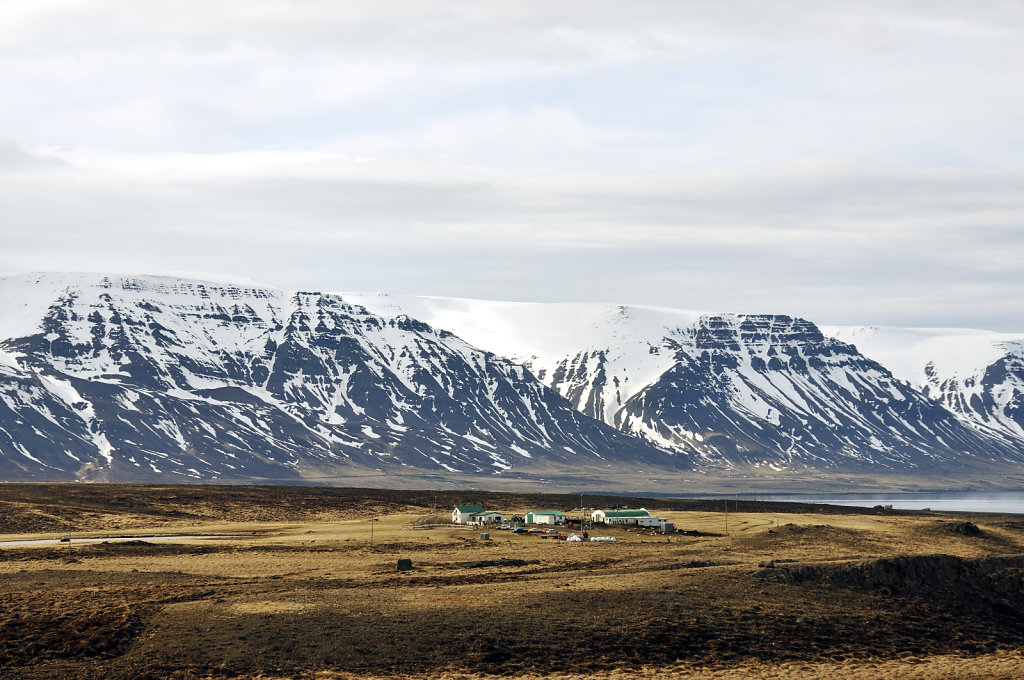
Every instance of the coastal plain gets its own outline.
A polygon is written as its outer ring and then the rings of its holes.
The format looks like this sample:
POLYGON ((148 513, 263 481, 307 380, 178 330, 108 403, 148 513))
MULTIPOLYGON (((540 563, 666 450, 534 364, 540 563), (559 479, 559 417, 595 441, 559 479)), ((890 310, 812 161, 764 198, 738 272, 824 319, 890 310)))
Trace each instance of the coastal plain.
POLYGON ((566 542, 553 535, 442 526, 457 503, 478 503, 509 515, 551 508, 579 518, 580 496, 468 491, 402 491, 295 487, 68 484, 1 484, 0 494, 0 678, 440 678, 470 680, 497 677, 538 678, 1013 678, 1024 677, 1024 516, 906 511, 752 501, 637 499, 586 494, 584 507, 642 506, 675 524, 676 534, 622 527, 588 529, 615 542, 566 542), (70 543, 31 544, 15 542, 67 536, 70 543), (398 560, 411 560, 412 569, 399 571, 398 560))

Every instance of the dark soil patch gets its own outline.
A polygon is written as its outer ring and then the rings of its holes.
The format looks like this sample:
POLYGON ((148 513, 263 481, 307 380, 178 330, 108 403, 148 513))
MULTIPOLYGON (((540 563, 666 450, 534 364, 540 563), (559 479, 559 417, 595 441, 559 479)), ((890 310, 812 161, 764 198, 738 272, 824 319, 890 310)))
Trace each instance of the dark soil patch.
POLYGON ((539 564, 540 560, 527 560, 508 558, 499 558, 501 559, 489 560, 467 561, 457 563, 458 567, 469 568, 500 567, 515 567, 524 566, 530 564, 539 564))

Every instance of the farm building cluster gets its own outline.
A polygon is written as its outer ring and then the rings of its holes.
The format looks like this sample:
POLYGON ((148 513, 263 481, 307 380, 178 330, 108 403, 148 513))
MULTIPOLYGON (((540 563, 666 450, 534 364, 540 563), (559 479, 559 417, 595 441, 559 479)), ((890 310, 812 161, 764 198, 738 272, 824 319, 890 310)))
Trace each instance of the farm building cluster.
MULTIPOLYGON (((566 513, 558 510, 532 510, 523 516, 509 515, 494 511, 486 511, 482 505, 456 505, 452 512, 452 524, 484 526, 489 525, 498 525, 502 528, 527 525, 565 525, 568 520, 566 513)), ((658 529, 666 533, 675 531, 674 525, 665 518, 653 516, 645 509, 623 509, 593 510, 590 515, 591 525, 622 526, 631 526, 658 529)))

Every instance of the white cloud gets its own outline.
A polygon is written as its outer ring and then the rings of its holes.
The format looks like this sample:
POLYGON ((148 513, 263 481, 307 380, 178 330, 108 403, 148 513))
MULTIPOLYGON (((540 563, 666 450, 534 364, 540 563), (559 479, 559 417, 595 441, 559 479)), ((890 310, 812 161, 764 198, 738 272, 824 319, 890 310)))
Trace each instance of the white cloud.
POLYGON ((611 299, 676 306, 785 311, 829 316, 827 320, 1008 324, 1022 314, 1022 198, 1024 90, 1017 83, 1024 66, 1024 7, 1006 3, 632 2, 593 1, 490 3, 414 0, 367 3, 185 0, 175 2, 7 0, 0 35, 0 125, 11 142, 0 145, 1 269, 224 270, 280 285, 541 299, 611 299))

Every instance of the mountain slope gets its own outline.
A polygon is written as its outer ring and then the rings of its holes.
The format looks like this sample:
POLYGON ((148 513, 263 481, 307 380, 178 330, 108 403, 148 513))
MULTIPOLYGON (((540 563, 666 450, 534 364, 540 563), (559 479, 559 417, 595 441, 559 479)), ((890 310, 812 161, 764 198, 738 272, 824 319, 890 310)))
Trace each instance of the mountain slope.
POLYGON ((475 348, 454 336, 404 316, 384 319, 335 295, 298 293, 159 277, 109 277, 86 275, 35 275, 0 279, 0 296, 11 323, 0 322, 0 389, 7 412, 3 422, 18 425, 0 451, 10 478, 153 479, 170 475, 188 479, 295 479, 351 464, 373 469, 485 472, 566 460, 661 461, 662 452, 582 415, 517 364, 475 348))
POLYGON ((838 470, 893 470, 956 469, 1024 458, 1024 439, 996 438, 970 427, 939 402, 893 376, 884 365, 859 353, 855 347, 824 335, 813 323, 781 315, 734 315, 606 305, 546 305, 350 294, 351 298, 385 315, 409 312, 527 365, 540 378, 581 410, 626 432, 681 454, 693 455, 698 465, 731 468, 748 465, 773 469, 808 467, 838 470))
POLYGON ((1002 475, 1024 462, 1024 336, 889 329, 820 329, 809 321, 782 315, 739 315, 611 305, 533 304, 344 293, 286 292, 263 287, 161 277, 52 274, 0 278, 0 473, 4 479, 177 480, 265 480, 297 482, 365 473, 458 479, 466 475, 598 477, 653 480, 663 473, 765 475, 811 472, 821 474, 1002 475))
POLYGON ((873 327, 831 327, 824 329, 829 335, 854 344, 867 355, 891 367, 896 375, 939 402, 973 428, 1011 444, 1024 441, 1024 335, 965 329, 909 329, 873 327))

